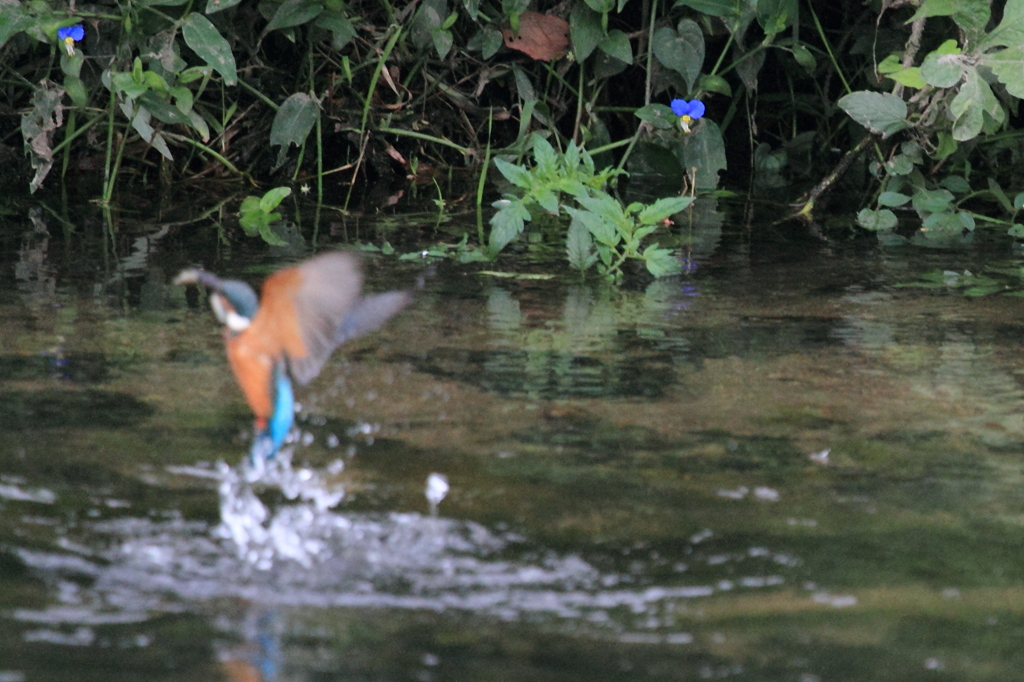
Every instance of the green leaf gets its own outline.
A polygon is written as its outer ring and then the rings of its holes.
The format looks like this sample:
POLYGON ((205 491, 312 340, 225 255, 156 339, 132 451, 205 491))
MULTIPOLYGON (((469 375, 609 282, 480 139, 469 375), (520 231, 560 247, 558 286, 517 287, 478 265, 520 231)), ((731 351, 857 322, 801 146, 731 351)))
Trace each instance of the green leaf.
POLYGON ((878 63, 877 68, 878 73, 885 75, 901 70, 904 68, 900 60, 900 56, 894 53, 889 55, 884 59, 878 63))
POLYGON ((954 40, 947 40, 938 48, 926 56, 920 68, 920 76, 927 84, 941 88, 951 87, 960 81, 963 76, 964 68, 964 60, 960 55, 961 51, 954 40))
POLYGON ((731 98, 732 94, 731 87, 727 80, 719 76, 705 74, 700 77, 699 83, 699 87, 707 91, 724 95, 731 98))
MULTIPOLYGON (((209 142, 210 134, 209 128, 206 122, 203 118, 195 109, 189 111, 187 115, 192 126, 199 134, 204 142, 209 142)), ((230 120, 230 117, 225 116, 225 120, 230 120)))
MULTIPOLYGON (((407 33, 415 46, 422 49, 434 44, 434 34, 437 29, 441 29, 444 17, 448 16, 448 9, 447 0, 420 0, 418 9, 414 15, 407 33)), ((518 10, 510 14, 517 31, 518 10)))
POLYGON ((988 34, 979 47, 978 51, 983 52, 993 47, 1018 46, 1024 44, 1024 0, 1008 0, 1004 6, 1002 19, 998 26, 988 34))
POLYGON ((988 184, 989 190, 1007 213, 1014 213, 1014 208, 1009 199, 997 181, 994 178, 988 177, 988 184))
POLYGON ((682 75, 689 89, 692 93, 694 84, 700 73, 705 57, 705 46, 702 31, 696 23, 688 18, 680 22, 676 31, 668 27, 664 27, 655 32, 652 45, 656 57, 660 63, 682 75))
POLYGON ((917 66, 904 69, 891 73, 888 77, 897 82, 905 86, 917 89, 922 89, 927 85, 921 76, 920 70, 917 66))
POLYGON ((431 29, 431 36, 435 50, 440 58, 444 59, 450 51, 454 42, 454 38, 451 31, 440 28, 431 29))
POLYGON ((886 137, 906 128, 907 107, 905 102, 898 97, 889 93, 881 93, 866 91, 858 91, 845 96, 838 101, 838 105, 852 118, 872 132, 886 137))
POLYGON ((957 211, 957 218, 964 229, 973 232, 976 227, 974 216, 970 213, 966 211, 957 211))
POLYGON ((162 94, 167 93, 169 90, 167 83, 159 74, 153 71, 148 70, 143 73, 143 80, 145 84, 149 89, 162 94))
POLYGON ((568 229, 566 242, 567 256, 570 266, 582 271, 589 269, 597 260, 597 255, 594 249, 593 240, 589 230, 581 220, 574 216, 568 229))
POLYGON ((654 244, 644 250, 643 256, 648 271, 655 277, 660 277, 678 274, 683 270, 680 261, 670 249, 659 248, 654 244))
POLYGON ((147 109, 152 116, 165 123, 172 124, 178 124, 191 126, 191 122, 185 113, 169 103, 156 93, 152 91, 146 91, 137 101, 147 109))
POLYGON ((181 86, 176 86, 169 89, 169 93, 174 99, 176 108, 186 115, 191 112, 194 101, 193 94, 188 88, 181 86))
POLYGON ((756 91, 758 87, 758 76, 765 62, 767 52, 764 50, 753 50, 748 52, 740 59, 736 65, 736 72, 747 89, 752 91, 756 91))
POLYGON ((974 68, 968 70, 968 74, 957 95, 950 104, 949 109, 954 118, 952 133, 954 139, 961 142, 973 139, 980 133, 984 122, 983 112, 994 106, 999 109, 998 102, 987 83, 980 76, 974 68))
POLYGON ((574 139, 570 141, 563 155, 564 165, 566 169, 575 171, 579 167, 583 154, 586 154, 585 150, 581 150, 577 145, 574 139))
POLYGON ((557 216, 560 211, 560 203, 558 194, 550 189, 544 188, 531 194, 531 198, 542 208, 551 214, 557 216))
POLYGON ((577 60, 581 62, 586 60, 604 37, 600 14, 590 9, 585 3, 577 2, 573 4, 570 14, 570 34, 574 52, 577 60))
MULTIPOLYGON (((940 185, 955 193, 969 193, 971 189, 970 183, 962 176, 956 175, 949 175, 941 180, 940 185)), ((990 179, 990 183, 995 181, 990 179)))
POLYGON ((531 136, 531 140, 533 149, 533 154, 538 172, 545 174, 553 174, 557 173, 559 162, 559 156, 551 145, 544 137, 536 133, 531 136))
POLYGON ((891 230, 897 226, 898 221, 894 213, 887 209, 873 210, 865 208, 860 211, 857 216, 857 222, 863 228, 870 231, 884 231, 891 230))
POLYGON ((893 207, 901 206, 907 203, 911 198, 910 196, 896 192, 884 192, 879 195, 877 202, 878 206, 893 207))
POLYGON ((69 56, 65 53, 61 52, 61 69, 66 76, 80 77, 81 69, 84 63, 84 56, 81 52, 76 50, 74 56, 69 56))
POLYGON ((798 0, 758 0, 756 7, 757 21, 768 36, 773 35, 783 30, 798 19, 798 0))
POLYGON ((685 6, 690 7, 703 14, 724 18, 738 18, 741 12, 738 0, 676 0, 675 7, 685 6))
MULTIPOLYGON (((513 74, 516 85, 516 89, 521 100, 525 102, 534 102, 538 99, 532 83, 530 79, 518 65, 513 65, 513 74)), ((528 122, 530 117, 524 112, 521 118, 528 122)))
POLYGON ((692 131, 683 141, 683 152, 682 165, 686 171, 693 168, 697 168, 696 179, 696 189, 716 189, 718 182, 718 173, 727 168, 727 164, 724 141, 720 128, 715 122, 705 118, 692 131))
POLYGON ((4 11, 0 13, 0 48, 12 37, 30 27, 35 26, 37 22, 36 18, 27 13, 16 3, 11 6, 4 5, 4 11))
POLYGON ((284 29, 305 24, 318 17, 324 9, 322 3, 316 0, 286 0, 279 6, 264 31, 265 35, 274 30, 284 29))
POLYGON ((208 0, 204 12, 207 15, 233 7, 239 4, 243 0, 208 0))
POLYGON ((1019 98, 1024 98, 1024 48, 1015 46, 994 53, 983 55, 981 61, 983 65, 988 66, 998 79, 1012 96, 1019 98))
POLYGON ((914 163, 906 154, 898 154, 884 165, 888 174, 896 176, 903 176, 908 175, 914 170, 914 163))
POLYGON ((259 235, 265 242, 271 246, 287 246, 287 242, 276 233, 272 227, 272 223, 279 221, 281 218, 280 214, 272 213, 267 216, 267 221, 259 225, 259 235))
POLYGON ((232 86, 237 83, 237 75, 235 61, 228 43, 209 20, 199 12, 191 12, 182 24, 182 35, 187 45, 211 66, 222 76, 225 85, 232 86))
POLYGON ((953 20, 962 31, 966 44, 973 46, 978 45, 985 36, 985 31, 991 16, 990 0, 958 0, 952 16, 953 20))
POLYGON ((137 83, 131 72, 118 72, 111 75, 111 85, 115 92, 130 100, 136 99, 149 89, 143 84, 137 83))
POLYGON ((254 211, 258 211, 260 206, 260 198, 253 196, 246 196, 243 200, 240 206, 240 214, 245 215, 252 213, 254 211))
POLYGON ((619 244, 621 240, 621 235, 614 225, 599 214, 591 210, 583 210, 570 207, 566 207, 566 211, 572 215, 574 220, 578 220, 584 224, 592 236, 600 245, 613 247, 619 244))
POLYGON ((1014 209, 1018 211, 1024 208, 1024 192, 1021 192, 1014 197, 1013 204, 1014 209))
POLYGON ((470 39, 465 48, 471 51, 480 51, 484 59, 490 59, 501 47, 504 43, 501 32, 493 28, 483 28, 470 39))
POLYGON ((945 131, 940 131, 937 133, 938 141, 933 157, 938 160, 944 159, 956 151, 958 144, 951 134, 945 131))
POLYGON ((519 28, 518 23, 518 16, 527 10, 530 4, 530 0, 501 0, 502 13, 511 20, 513 30, 518 32, 519 28))
POLYGON ((330 31, 332 35, 331 48, 336 51, 342 50, 356 35, 356 30, 353 24, 343 13, 330 10, 326 10, 319 15, 314 23, 318 27, 330 31))
POLYGON ((490 220, 491 230, 489 238, 489 248, 494 255, 499 252, 510 242, 523 232, 525 222, 531 220, 530 214, 520 198, 499 200, 494 205, 499 209, 490 220))
POLYGON ((63 83, 64 87, 72 102, 75 106, 82 107, 86 106, 89 100, 88 93, 81 79, 77 76, 66 76, 63 83))
POLYGON ((259 201, 260 209, 268 214, 278 207, 282 200, 291 194, 292 190, 288 187, 283 186, 270 189, 259 201))
POLYGON ((935 16, 947 16, 951 15, 956 11, 956 7, 960 0, 925 0, 921 4, 916 13, 906 23, 911 23, 917 20, 935 16))
POLYGON ((668 105, 660 104, 650 104, 635 111, 634 114, 643 121, 649 122, 653 128, 667 130, 672 129, 676 126, 678 119, 668 105))
MULTIPOLYGON (((610 221, 609 223, 631 224, 631 220, 627 218, 619 201, 607 193, 601 192, 595 196, 583 195, 577 197, 578 202, 592 213, 603 219, 610 221)), ((595 237, 600 236, 595 233, 595 237)))
POLYGON ((640 211, 637 218, 641 224, 656 224, 669 217, 686 209, 694 201, 694 197, 669 197, 660 199, 640 211))
POLYGON ((938 237, 943 237, 951 235, 959 235, 964 231, 965 226, 958 212, 952 211, 940 211, 929 215, 922 221, 922 230, 928 238, 934 239, 938 237))
POLYGON ((615 8, 615 0, 585 0, 586 5, 590 7, 594 11, 600 14, 605 14, 611 11, 615 8))
POLYGON ((954 196, 950 191, 943 189, 930 190, 920 189, 913 194, 912 203, 914 208, 922 217, 926 214, 945 211, 951 208, 954 196))
POLYGON ((812 75, 816 68, 816 60, 813 54, 807 47, 802 44, 797 43, 791 47, 791 51, 797 63, 812 75))
MULTIPOLYGON (((166 159, 173 162, 173 156, 164 138, 161 133, 150 128, 151 135, 145 140, 166 159)), ((141 114, 146 110, 141 107, 139 113, 141 114)), ((137 122, 141 119, 137 116, 135 120, 137 122)), ((136 131, 140 128, 136 127, 136 131)))
POLYGON ((493 163, 507 180, 516 186, 525 189, 530 189, 533 185, 533 181, 532 177, 527 169, 521 166, 511 163, 499 158, 494 158, 493 163))
POLYGON ((609 32, 607 36, 599 43, 598 47, 606 54, 627 64, 631 64, 633 60, 633 55, 629 38, 625 33, 620 30, 616 29, 609 32))
POLYGON ((206 77, 213 72, 209 66, 203 66, 201 67, 190 67, 178 74, 178 81, 183 84, 187 84, 206 77))
POLYGON ((295 93, 285 100, 277 111, 271 128, 269 141, 271 145, 282 147, 282 151, 286 150, 289 144, 301 146, 319 117, 319 108, 315 100, 308 93, 295 93))
POLYGON ((1009 236, 1020 239, 1020 238, 1024 238, 1024 225, 1018 224, 1014 224, 1007 232, 1009 236))

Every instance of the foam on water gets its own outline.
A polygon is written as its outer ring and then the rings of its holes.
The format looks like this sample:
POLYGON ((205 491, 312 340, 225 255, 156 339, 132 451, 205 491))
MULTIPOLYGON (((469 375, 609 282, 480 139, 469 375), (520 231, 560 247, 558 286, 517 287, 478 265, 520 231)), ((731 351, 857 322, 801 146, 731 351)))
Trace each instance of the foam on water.
MULTIPOLYGON (((258 472, 221 463, 212 469, 176 470, 216 481, 222 518, 216 526, 174 518, 165 521, 132 517, 90 523, 76 547, 104 547, 86 556, 23 550, 18 553, 25 563, 66 580, 88 575, 90 586, 75 593, 75 603, 16 615, 21 621, 88 625, 98 621, 145 618, 147 613, 183 610, 196 602, 238 597, 258 606, 368 607, 436 610, 458 609, 509 620, 537 614, 570 619, 625 635, 631 632, 680 637, 669 625, 676 603, 740 589, 764 589, 788 583, 783 573, 800 562, 793 556, 780 561, 768 547, 708 557, 706 567, 720 559, 736 569, 741 562, 759 558, 775 564, 772 573, 692 583, 681 570, 668 584, 652 584, 648 577, 599 570, 579 556, 545 550, 512 533, 494 532, 478 523, 416 513, 359 514, 336 511, 345 491, 331 479, 336 466, 320 470, 293 468, 287 452, 258 472), (269 491, 278 503, 265 502, 269 491)), ((441 502, 437 478, 428 490, 432 509, 441 502)))

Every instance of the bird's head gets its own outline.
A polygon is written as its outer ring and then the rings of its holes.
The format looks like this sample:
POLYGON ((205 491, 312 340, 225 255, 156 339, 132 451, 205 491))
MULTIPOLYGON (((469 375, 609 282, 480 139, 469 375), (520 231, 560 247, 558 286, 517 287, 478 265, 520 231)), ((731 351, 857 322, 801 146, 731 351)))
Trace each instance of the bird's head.
POLYGON ((237 333, 248 328, 258 308, 258 298, 254 290, 247 283, 237 280, 223 280, 204 270, 196 268, 182 271, 174 280, 175 285, 202 284, 210 290, 210 304, 218 320, 231 331, 237 333))

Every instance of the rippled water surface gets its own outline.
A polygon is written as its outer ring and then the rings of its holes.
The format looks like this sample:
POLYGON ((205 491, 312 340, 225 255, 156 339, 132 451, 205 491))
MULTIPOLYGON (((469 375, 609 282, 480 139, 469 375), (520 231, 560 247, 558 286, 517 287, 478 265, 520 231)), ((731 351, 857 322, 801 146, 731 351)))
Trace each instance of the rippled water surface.
POLYGON ((256 282, 276 267, 352 239, 376 243, 395 235, 369 221, 325 221, 318 231, 296 229, 285 248, 240 241, 205 223, 138 221, 108 229, 91 217, 34 212, 4 221, 0 275, 0 682, 47 680, 766 680, 1024 680, 1024 421, 1021 390, 1024 302, 1013 296, 966 297, 951 289, 904 288, 926 272, 1020 267, 1020 256, 1003 243, 936 251, 790 236, 783 247, 725 218, 695 231, 686 275, 653 282, 636 275, 620 290, 573 276, 558 260, 525 254, 488 264, 429 263, 371 254, 366 259, 369 290, 423 286, 412 305, 382 330, 343 347, 298 398, 302 406, 293 442, 258 480, 243 465, 250 417, 225 363, 219 329, 198 292, 169 285, 178 269, 200 263, 219 273, 256 282), (448 493, 433 509, 423 491, 431 473, 447 477, 448 493))

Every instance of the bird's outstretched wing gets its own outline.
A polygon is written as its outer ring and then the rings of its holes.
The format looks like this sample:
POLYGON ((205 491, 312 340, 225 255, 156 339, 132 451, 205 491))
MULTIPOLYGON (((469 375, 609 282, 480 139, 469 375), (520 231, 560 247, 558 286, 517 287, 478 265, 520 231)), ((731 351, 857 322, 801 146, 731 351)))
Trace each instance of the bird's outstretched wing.
POLYGON ((344 341, 375 329, 404 306, 410 298, 404 291, 361 297, 362 273, 359 259, 350 253, 333 252, 316 257, 297 266, 279 271, 265 281, 258 314, 253 322, 254 331, 262 331, 261 326, 266 325, 266 333, 281 340, 281 348, 287 357, 290 374, 299 384, 305 384, 315 378, 332 351, 344 341))

